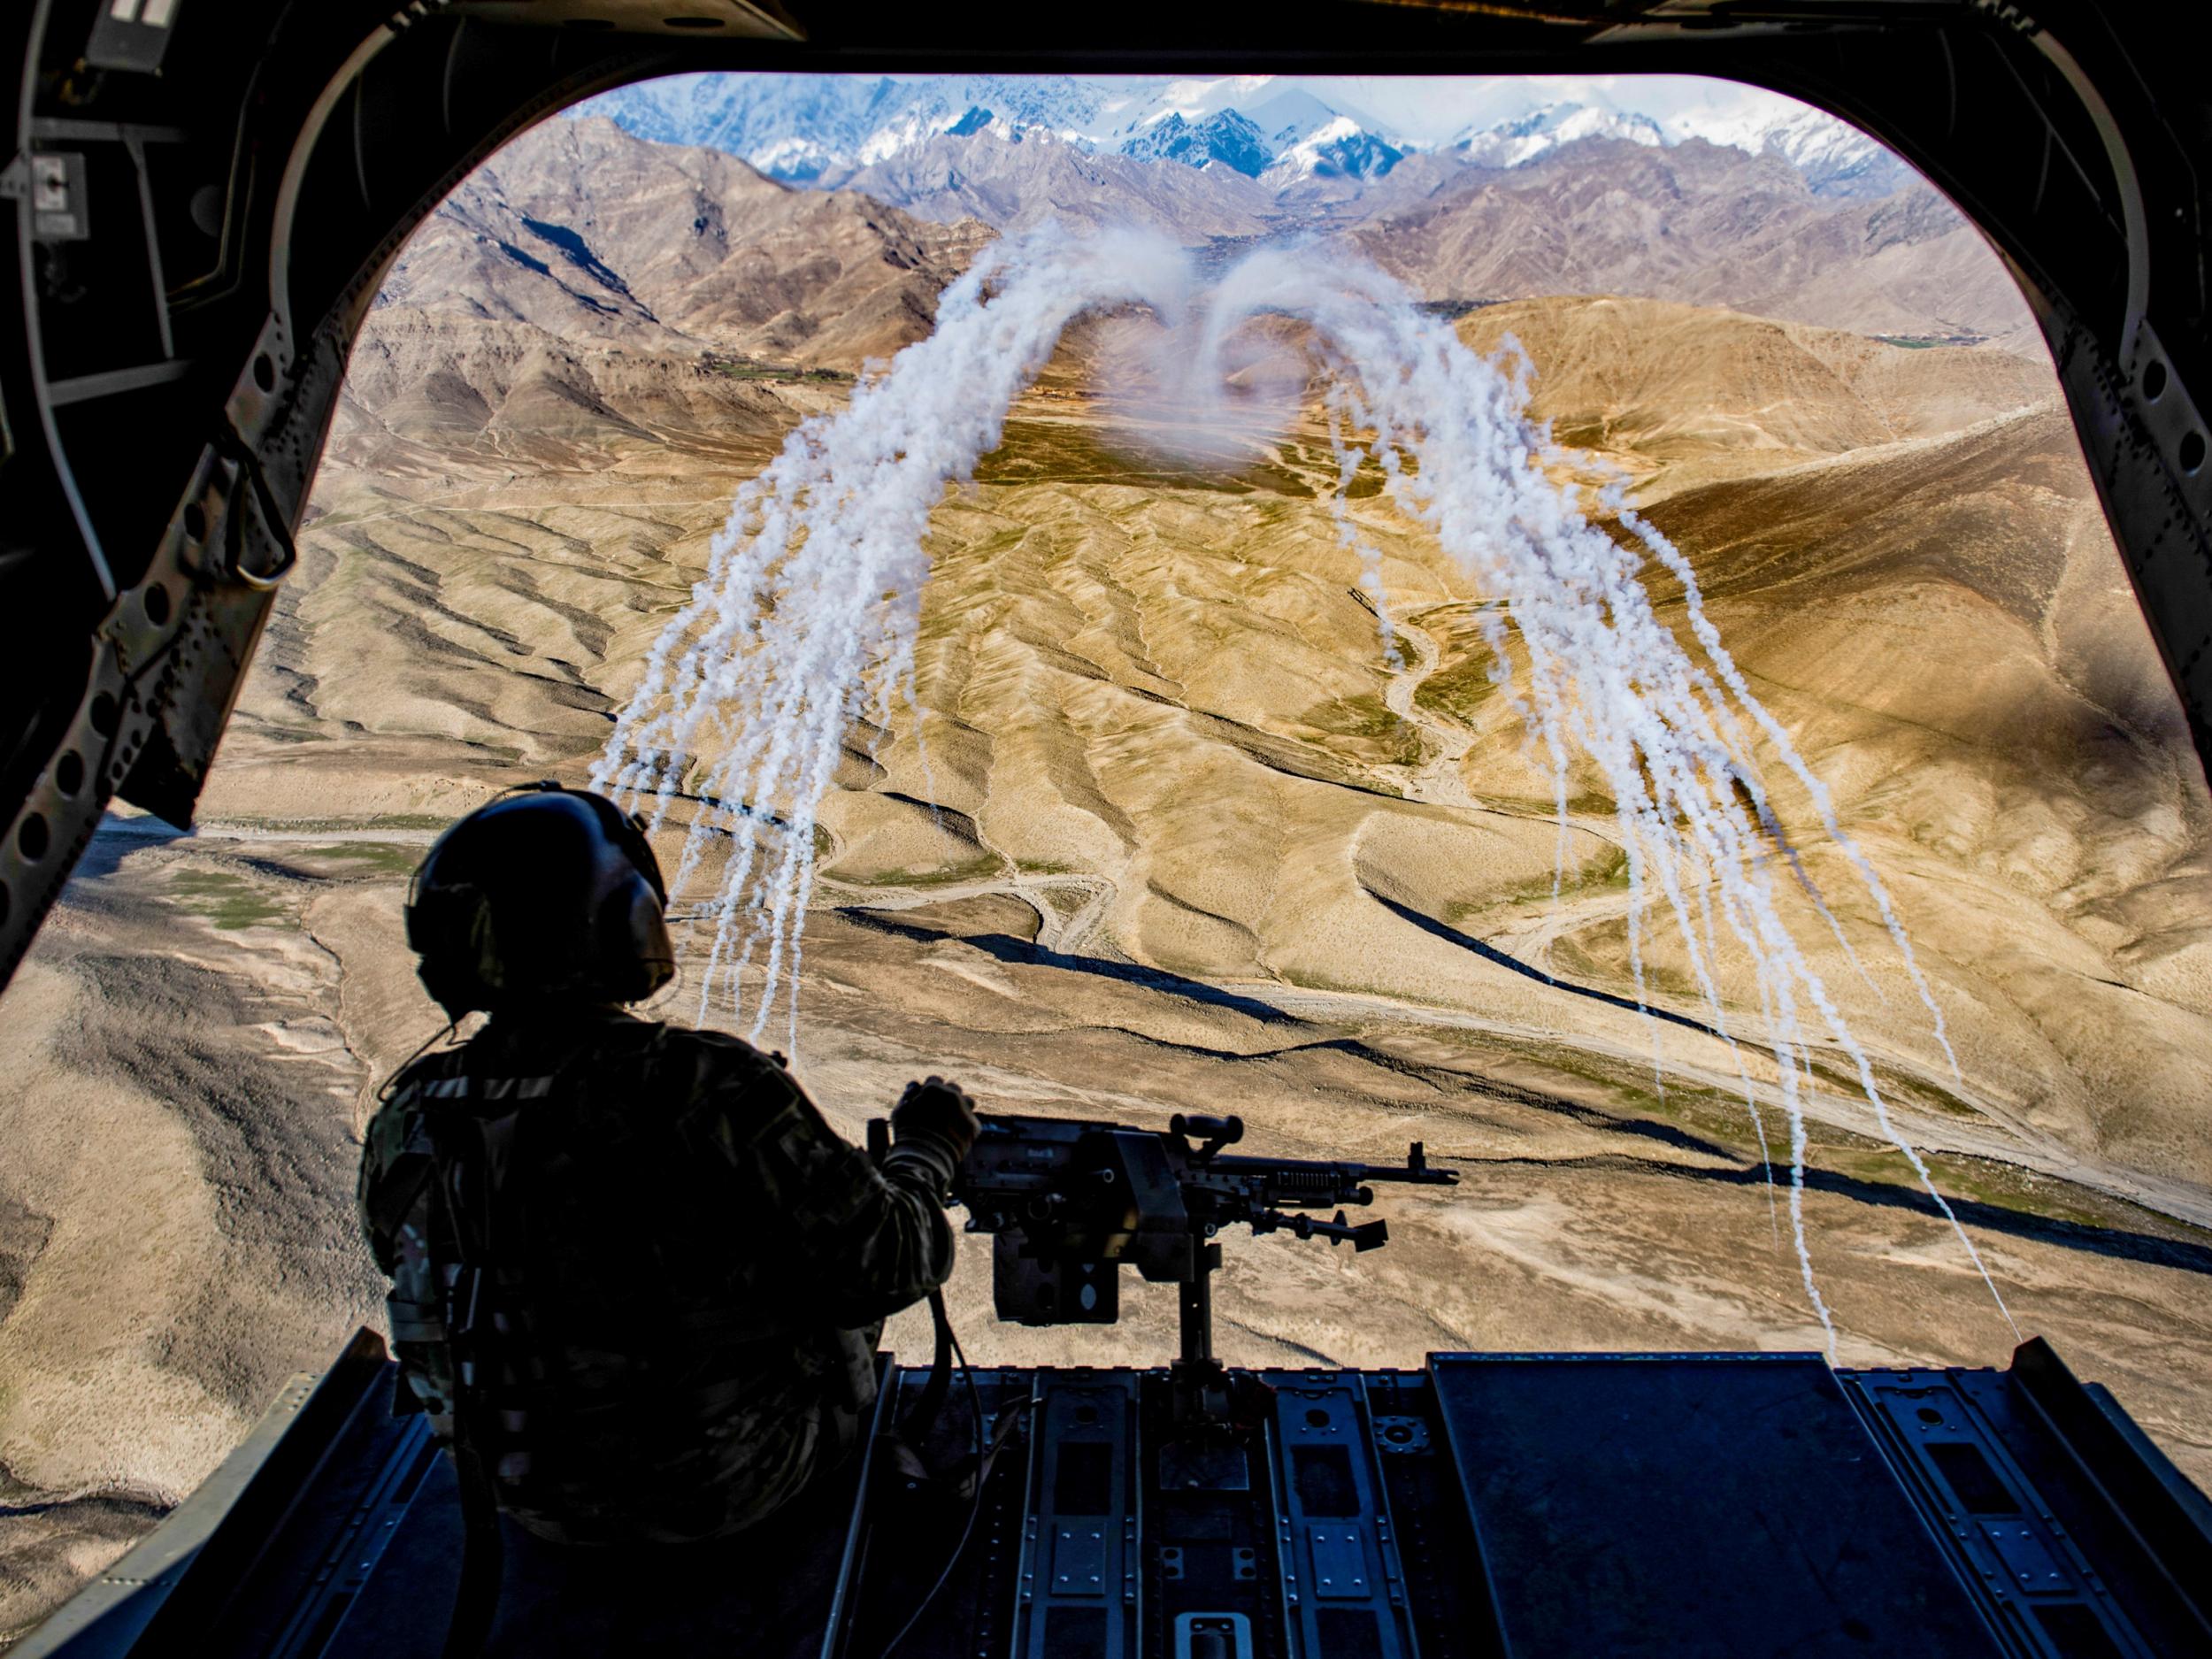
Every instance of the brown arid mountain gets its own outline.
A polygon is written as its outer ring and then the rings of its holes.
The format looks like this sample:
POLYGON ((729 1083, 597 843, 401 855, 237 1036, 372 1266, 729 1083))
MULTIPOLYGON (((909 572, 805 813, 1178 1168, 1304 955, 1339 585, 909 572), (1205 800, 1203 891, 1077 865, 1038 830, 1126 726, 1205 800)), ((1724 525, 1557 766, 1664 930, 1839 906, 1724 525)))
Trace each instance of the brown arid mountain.
MULTIPOLYGON (((1735 319, 1717 328, 1679 308, 1599 301, 1576 307, 1598 336, 1646 341, 1643 372, 1576 388, 1568 347, 1537 398, 1586 438, 1635 473, 1650 521, 1691 551, 1711 611, 1757 688, 1836 793, 1854 834, 1886 848, 1886 874, 1947 919, 1914 929, 1923 959, 1939 964, 1963 1071, 1988 1102, 2084 1157, 2212 1183, 2201 1110, 2212 1068, 2212 897, 2203 779, 2085 480, 2069 419, 2025 373, 1990 373, 2003 357, 1970 351, 1899 351, 1818 331, 1735 319), (1684 428, 1653 411, 1692 406, 1684 387, 1702 381, 1718 449, 1745 445, 1774 457, 1759 473, 1709 482, 1683 463, 1684 428), (1763 413, 1741 391, 1792 386, 1763 413)), ((1539 307, 1497 307, 1470 321, 1478 341, 1517 332, 1538 356, 1561 319, 1523 317, 1539 307)), ((1472 713, 1478 755, 1502 755, 1502 710, 1472 713)))
POLYGON ((1549 300, 1485 306, 1463 320, 1461 333, 1479 349, 1494 353, 1514 342, 1540 366, 1529 413, 1549 425, 1557 442, 1612 457, 1634 477, 1636 500, 1651 500, 1716 479, 1779 472, 1794 464, 1913 439, 1948 434, 2050 399, 2055 393, 2047 364, 2003 350, 1900 348, 1863 334, 1667 302, 1601 296, 1572 304, 1549 300))
POLYGON ((618 341, 628 349, 708 346, 767 362, 851 368, 927 334, 937 295, 988 233, 979 225, 922 221, 859 194, 793 190, 718 150, 655 144, 631 136, 603 118, 549 122, 501 152, 462 185, 410 242, 379 296, 379 308, 528 322, 565 339, 618 341))
POLYGON ((1522 168, 1467 171, 1412 205, 1388 206, 1347 233, 1363 253, 1436 301, 1567 294, 1616 294, 1674 300, 1901 339, 1982 339, 2040 354, 2039 340, 2021 295, 1978 233, 1924 183, 1876 199, 1816 196, 1788 163, 1694 140, 1663 149, 1596 138, 1565 146, 1522 168))
POLYGON ((1663 148, 1600 137, 1573 142, 1520 167, 1480 166, 1448 152, 1410 156, 1380 179, 1312 177, 1279 190, 1225 167, 1148 164, 1033 137, 1014 143, 987 132, 935 138, 839 180, 930 220, 975 219, 1012 234, 1048 219, 1086 227, 1141 227, 1193 244, 1234 244, 1269 234, 1338 237, 1435 302, 1449 303, 1573 294, 1631 296, 1684 302, 1909 341, 1985 342, 2040 357, 2040 340, 2018 290, 1978 233, 1932 189, 1918 181, 1878 197, 1818 195, 1788 161, 1696 140, 1663 148))
MULTIPOLYGON (((1624 873, 1601 780, 1575 778, 1564 889, 1554 902, 1551 799, 1474 644, 1482 591, 1379 495, 1357 495, 1405 657, 1394 667, 1322 495, 1334 469, 1313 406, 1280 434, 1176 460, 1143 449, 1095 393, 1110 330, 1079 328, 1010 418, 1001 446, 934 513, 915 716, 855 733, 826 812, 822 885, 807 926, 798 1072, 852 1134, 912 1075, 956 1074, 990 1107, 1162 1122, 1175 1109, 1241 1111, 1261 1147, 1361 1157, 1423 1138, 1463 1184, 1392 1200, 1390 1249, 1356 1257, 1273 1238, 1233 1242, 1216 1323, 1230 1360, 1407 1363, 1428 1349, 1820 1348, 1732 1060, 1708 1035, 1629 1011, 1624 873)), ((0 1177, 0 1643, 118 1551, 209 1471, 280 1388, 381 1309, 351 1214, 350 1169, 378 1083, 440 1028, 400 936, 405 876, 437 828, 508 783, 585 777, 656 636, 701 575, 732 493, 806 412, 837 405, 863 362, 916 336, 978 232, 767 185, 726 158, 653 148, 576 123, 545 143, 602 144, 585 189, 518 144, 425 231, 367 333, 302 546, 191 836, 127 818, 104 830, 6 997, 0 1177), (710 279, 765 247, 775 273, 832 258, 761 317, 710 279), (703 251, 692 227, 710 201, 761 240, 703 251), (603 277, 556 254, 572 231, 603 277)), ((1485 304, 1456 325, 1477 349, 1524 349, 1562 477, 1625 476, 1629 499, 1691 557, 1724 636, 1890 885, 1957 1048, 1955 1076, 1864 896, 1770 754, 1759 764, 1865 970, 1862 978, 1803 904, 1789 914, 2025 1331, 2106 1384, 2195 1479, 2212 1479, 2212 807, 2043 361, 1985 347, 1910 349, 1795 319, 1618 294, 1485 304)), ((1832 1049, 1819 1054, 1804 1205, 1843 1363, 2001 1363, 2016 1337, 1899 1156, 1874 1134, 1832 1049)), ((950 1300, 978 1361, 1153 1361, 1172 1343, 1174 1298, 1132 1286, 1116 1330, 1032 1332, 990 1320, 987 1251, 966 1252, 950 1300)), ((1646 952, 1654 1004, 1703 1018, 1663 928, 1646 952)), ((1760 1023, 1743 962, 1723 957, 1723 995, 1755 1043, 1760 1023)), ((1432 279, 1437 296, 1499 297, 1475 267, 1432 279)), ((695 985, 657 1011, 691 1018, 695 985)))
POLYGON ((388 472, 434 467, 455 450, 527 465, 584 465, 635 441, 758 458, 841 380, 928 333, 938 294, 991 233, 977 223, 928 223, 855 194, 795 191, 718 151, 648 143, 597 118, 549 123, 500 153, 441 206, 396 263, 354 353, 330 453, 343 464, 388 472))
POLYGON ((1279 219, 1273 191, 1226 167, 1194 168, 1177 163, 1163 165, 1112 154, 1092 154, 1041 134, 1008 141, 986 131, 965 137, 937 137, 841 178, 840 187, 895 203, 921 218, 949 221, 976 219, 1004 233, 1018 233, 1047 221, 1090 229, 1132 227, 1148 229, 1192 243, 1263 234, 1279 219))

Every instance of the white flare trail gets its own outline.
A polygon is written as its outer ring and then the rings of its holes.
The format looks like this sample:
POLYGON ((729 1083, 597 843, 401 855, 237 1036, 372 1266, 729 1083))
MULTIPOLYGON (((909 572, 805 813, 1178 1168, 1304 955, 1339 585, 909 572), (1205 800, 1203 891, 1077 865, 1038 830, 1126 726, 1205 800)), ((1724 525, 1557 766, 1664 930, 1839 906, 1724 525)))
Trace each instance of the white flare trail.
POLYGON ((699 979, 702 1015, 723 983, 741 1011, 753 976, 751 1035, 760 1037, 781 1004, 795 1044, 801 932, 813 882, 817 811, 856 719, 910 702, 930 511, 999 440, 1006 412, 1077 317, 1103 309, 1147 308, 1163 329, 1179 386, 1222 385, 1239 332, 1286 317, 1304 326, 1329 420, 1340 539, 1359 559, 1388 657, 1399 660, 1378 554, 1356 528, 1344 500, 1355 474, 1371 458, 1397 511, 1426 527, 1485 596, 1476 621, 1493 655, 1492 676, 1550 766, 1564 845, 1571 755, 1586 753, 1605 776, 1628 866, 1630 959, 1641 996, 1646 919, 1668 915, 1714 1028, 1734 1053, 1755 1118, 1747 1048, 1739 1047, 1722 999, 1716 918, 1748 962, 1790 1135, 1789 1219, 1803 1285, 1834 1353, 1835 1325, 1815 1282, 1803 1217, 1806 1087, 1817 1042, 1847 1055, 1877 1127, 1905 1156, 2003 1310, 1995 1285, 1916 1149, 1896 1131, 1867 1055, 1780 913, 1778 862, 1843 937, 1779 827, 1751 751, 1755 733, 1794 778, 1866 890, 1950 1058, 1942 1017, 1877 872, 1839 826, 1830 796, 1721 645, 1686 558, 1617 500, 1601 495, 1615 529, 1592 521, 1574 488, 1546 475, 1548 436, 1529 421, 1527 362, 1514 347, 1495 362, 1474 352, 1391 277, 1333 253, 1263 249, 1231 268, 1202 296, 1181 251, 1135 234, 1079 239, 1050 230, 996 244, 941 297, 935 331, 858 388, 845 410, 803 423, 768 469, 740 492, 689 604, 664 630, 593 775, 595 785, 649 804, 656 823, 680 793, 694 811, 675 887, 720 853, 708 958, 699 979), (1681 586, 1700 662, 1658 615, 1642 579, 1653 560, 1681 586))
POLYGON ((936 330, 859 387, 844 411, 803 423, 768 468, 739 493, 689 605, 664 629, 592 776, 595 787, 649 802, 656 826, 679 792, 698 797, 674 887, 684 888, 710 851, 724 851, 709 958, 699 978, 702 1016, 726 975, 735 999, 755 956, 765 959, 749 1034, 760 1037, 782 996, 795 1044, 801 928, 812 887, 817 812, 856 716, 910 689, 930 514, 950 480, 966 480, 979 457, 997 446, 1006 409, 1041 368, 1067 324, 1087 309, 1142 303, 1173 323, 1189 298, 1189 269, 1178 250, 1155 240, 1110 235, 1082 241, 1050 234, 993 246, 941 296, 936 330))

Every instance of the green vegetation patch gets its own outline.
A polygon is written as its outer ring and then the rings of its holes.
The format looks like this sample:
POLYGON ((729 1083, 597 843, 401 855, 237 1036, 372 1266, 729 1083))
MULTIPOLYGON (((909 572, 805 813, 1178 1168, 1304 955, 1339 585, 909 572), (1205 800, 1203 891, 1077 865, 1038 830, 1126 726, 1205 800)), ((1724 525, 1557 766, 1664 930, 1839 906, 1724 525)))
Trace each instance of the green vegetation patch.
POLYGON ((357 841, 338 843, 303 849, 301 856, 356 866, 350 872, 373 876, 411 876, 424 856, 425 849, 389 842, 357 841))
MULTIPOLYGON (((1979 1120, 1983 1114, 1955 1094, 1933 1083, 1879 1063, 1872 1063, 1877 1087, 1889 1102, 1908 1102, 1954 1117, 1979 1120)), ((1809 1065, 1814 1076, 1844 1098, 1863 1099, 1863 1089, 1857 1076, 1815 1060, 1809 1065)))
POLYGON ((1349 740, 1359 747, 1370 764, 1417 765, 1426 754, 1420 730, 1389 710, 1379 694, 1363 694, 1350 697, 1340 697, 1312 706, 1300 717, 1302 723, 1334 738, 1349 740))
POLYGON ((1451 297, 1417 302, 1416 309, 1425 315, 1455 322, 1479 310, 1506 303, 1504 299, 1491 297, 1451 297))
MULTIPOLYGON (((1635 978, 1631 971, 1627 920, 1624 917, 1594 922, 1554 941, 1550 949, 1560 977, 1580 986, 1632 998, 1636 995, 1635 978)), ((1693 1011, 1691 1017, 1703 1019, 1703 989, 1693 973, 1667 966, 1645 955, 1641 966, 1643 987, 1647 992, 1677 999, 1693 1011)))
POLYGON ((747 358, 729 358, 703 353, 702 366, 710 373, 742 381, 764 381, 772 383, 844 384, 851 382, 855 377, 849 373, 825 367, 803 368, 798 365, 768 364, 747 358))
POLYGON ((1552 424, 1552 433, 1555 442, 1565 447, 1584 449, 1601 449, 1609 447, 1611 437, 1610 423, 1601 418, 1563 416, 1555 418, 1552 424))
MULTIPOLYGON (((1370 499, 1383 494, 1387 486, 1387 476, 1373 452, 1370 450, 1362 456, 1353 477, 1342 492, 1346 501, 1370 499)), ((1402 457, 1401 472, 1406 476, 1417 476, 1418 465, 1410 456, 1402 457)), ((1335 471, 1334 457, 1330 457, 1328 466, 1331 472, 1335 471)))
MULTIPOLYGON (((1625 850, 1609 847, 1601 856, 1565 872, 1558 887, 1558 898, 1563 902, 1605 888, 1625 890, 1629 884, 1629 862, 1625 850)), ((1501 893, 1448 905, 1441 919, 1452 925, 1470 918, 1502 910, 1512 910, 1532 905, 1548 905, 1554 898, 1553 882, 1547 878, 1501 893)))
POLYGON ((826 870, 824 873, 839 881, 859 886, 933 887, 996 876, 1005 872, 1005 862, 995 855, 987 853, 955 864, 923 870, 890 870, 864 873, 826 870))
POLYGON ((1923 335, 1878 334, 1874 337, 1886 344, 1906 349, 1922 349, 1941 347, 1970 347, 1981 343, 1987 337, 1971 334, 1955 334, 1946 335, 1923 335))
POLYGON ((1494 613, 1509 634, 1516 626, 1501 604, 1485 603, 1472 605, 1455 603, 1436 606, 1411 618, 1414 625, 1435 639, 1440 650, 1438 664, 1414 689, 1415 706, 1471 727, 1478 712, 1500 689, 1493 675, 1498 665, 1496 656, 1480 631, 1479 621, 1484 613, 1494 613))
POLYGON ((1079 912, 1089 896, 1076 889, 1054 887, 1042 889, 1036 895, 1061 921, 1066 921, 1079 912))
POLYGON ((442 831, 455 822, 459 814, 402 813, 360 816, 290 818, 250 816, 204 821, 201 827, 215 833, 230 827, 311 833, 346 831, 442 831))
POLYGON ((219 871, 186 870, 178 872, 172 879, 172 889, 181 907, 189 912, 210 919, 219 930, 234 931, 254 926, 289 923, 293 919, 288 909, 241 875, 219 871))
POLYGON ((1276 461, 1256 459, 1247 465, 1210 467, 1164 457, 1125 453, 1104 447, 1086 427, 1060 422, 1011 420, 1006 424, 1001 446, 978 462, 975 481, 987 485, 1046 483, 1141 485, 1156 489, 1192 489, 1238 495, 1269 494, 1311 500, 1315 491, 1302 479, 1276 461))
MULTIPOLYGON (((1923 1153, 1937 1189, 1952 1201, 1964 1200, 2045 1220, 2088 1228, 2117 1228, 2179 1241, 2195 1242, 2207 1236, 2204 1229, 2067 1180, 2002 1162, 1954 1154, 1923 1153)), ((1922 1184, 1901 1151, 1878 1144, 1822 1160, 1825 1164, 1858 1178, 1920 1190, 1922 1184)))
POLYGON ((1416 687, 1413 702, 1419 708, 1471 726, 1481 706, 1495 694, 1499 687, 1491 676, 1492 664, 1486 650, 1456 654, 1431 673, 1416 687))

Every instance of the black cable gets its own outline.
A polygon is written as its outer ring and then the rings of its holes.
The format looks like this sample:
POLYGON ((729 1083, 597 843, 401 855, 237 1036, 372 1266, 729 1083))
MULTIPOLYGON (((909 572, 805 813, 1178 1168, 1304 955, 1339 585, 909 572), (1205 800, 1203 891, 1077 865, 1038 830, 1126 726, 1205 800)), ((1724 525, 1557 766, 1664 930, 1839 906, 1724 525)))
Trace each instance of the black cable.
POLYGON ((954 1338, 941 1287, 929 1294, 933 1331, 933 1352, 931 1371, 918 1400, 899 1429, 900 1435, 911 1445, 919 1447, 936 1420, 949 1386, 953 1368, 954 1338))
POLYGON ((906 1622, 879 1651, 877 1659, 890 1659, 893 1653, 913 1631, 939 1594, 944 1590, 970 1541, 982 1510, 988 1474, 979 1390, 948 1315, 943 1326, 966 1385, 972 1415, 976 1460, 975 1490, 968 1517, 953 1552, 933 1584, 919 1601, 906 1622))
POLYGON ((459 1022, 457 1018, 449 1021, 445 1027, 427 1039, 412 1052, 378 1088, 374 1097, 380 1102, 388 1102, 392 1089, 406 1069, 442 1039, 449 1037, 456 1033, 459 1022))

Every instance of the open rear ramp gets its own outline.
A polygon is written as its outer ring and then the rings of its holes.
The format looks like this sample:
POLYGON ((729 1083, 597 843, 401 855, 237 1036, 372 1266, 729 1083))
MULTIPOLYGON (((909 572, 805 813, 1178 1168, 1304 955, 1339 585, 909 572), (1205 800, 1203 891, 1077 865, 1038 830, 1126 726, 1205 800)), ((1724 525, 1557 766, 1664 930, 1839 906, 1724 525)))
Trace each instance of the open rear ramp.
MULTIPOLYGON (((565 1552, 511 1534, 493 1653, 560 1655, 623 1651, 899 1659, 1439 1659, 1445 1655, 1998 1655, 2102 1659, 2212 1652, 2212 1510, 2101 1388, 2078 1383, 2043 1343, 2029 1342, 2006 1370, 1835 1371, 1804 1355, 1434 1355, 1420 1371, 1233 1371, 1227 1417, 1194 1429, 1179 1416, 1168 1370, 990 1369, 952 1388, 918 1446, 898 1437, 930 1373, 887 1363, 875 1436, 863 1455, 754 1537, 685 1549, 565 1552), (975 1405, 992 1455, 974 1492, 975 1405)), ((26 1659, 167 1655, 379 1657, 439 1651, 459 1575, 462 1532, 451 1471, 417 1418, 389 1417, 393 1367, 365 1332, 317 1386, 294 1389, 208 1487, 16 1650, 26 1659)))

